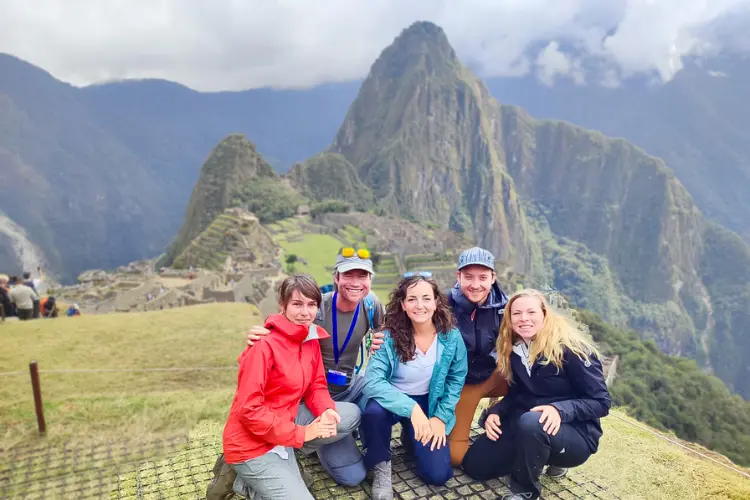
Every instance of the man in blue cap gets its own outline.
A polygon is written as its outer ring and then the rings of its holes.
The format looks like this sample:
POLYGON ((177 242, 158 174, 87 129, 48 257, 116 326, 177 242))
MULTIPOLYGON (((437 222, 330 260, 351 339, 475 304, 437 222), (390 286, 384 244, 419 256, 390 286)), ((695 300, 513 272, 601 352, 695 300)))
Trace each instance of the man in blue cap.
POLYGON ((448 438, 450 448, 452 465, 457 466, 461 464, 469 446, 469 437, 472 420, 481 399, 488 397, 495 398, 503 396, 507 393, 507 383, 496 370, 496 345, 503 314, 508 298, 498 285, 496 279, 494 256, 488 250, 477 247, 473 247, 461 253, 458 260, 457 281, 453 288, 447 292, 447 297, 467 349, 469 365, 466 381, 456 408, 456 424, 448 438))

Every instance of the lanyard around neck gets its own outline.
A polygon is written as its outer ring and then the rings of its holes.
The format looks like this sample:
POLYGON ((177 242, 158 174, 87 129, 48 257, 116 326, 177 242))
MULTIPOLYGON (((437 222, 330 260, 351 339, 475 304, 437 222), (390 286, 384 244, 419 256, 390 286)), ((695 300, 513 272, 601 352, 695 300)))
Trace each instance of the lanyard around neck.
POLYGON ((332 333, 334 353, 334 360, 337 367, 338 366, 341 353, 345 350, 350 340, 357 323, 360 308, 360 304, 358 303, 346 337, 340 351, 338 344, 338 331, 337 320, 338 312, 336 308, 337 292, 334 292, 332 303, 332 333))

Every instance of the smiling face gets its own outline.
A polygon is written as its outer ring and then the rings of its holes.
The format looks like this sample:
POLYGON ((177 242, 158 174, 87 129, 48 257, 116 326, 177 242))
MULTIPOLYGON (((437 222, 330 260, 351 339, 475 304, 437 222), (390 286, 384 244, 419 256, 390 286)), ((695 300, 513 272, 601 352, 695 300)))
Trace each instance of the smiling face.
POLYGON ((334 281, 338 289, 339 295, 345 300, 351 303, 357 303, 365 297, 370 292, 371 282, 371 274, 363 270, 353 270, 342 273, 339 273, 335 276, 334 281))
POLYGON ((291 322, 298 325, 309 326, 315 318, 318 311, 318 305, 315 299, 306 297, 297 290, 294 290, 289 300, 282 310, 282 314, 291 322))
POLYGON ((473 303, 478 304, 484 303, 490 292, 492 284, 495 282, 495 273, 489 268, 479 265, 469 265, 457 272, 457 279, 461 291, 466 298, 473 303))
POLYGON ((527 342, 533 339, 542 328, 544 321, 544 314, 540 300, 532 296, 520 296, 513 301, 510 307, 510 311, 511 325, 514 332, 527 342))
POLYGON ((436 298, 432 287, 427 281, 420 281, 406 289, 406 298, 402 301, 401 305, 403 309, 414 324, 422 324, 431 322, 436 309, 436 298))

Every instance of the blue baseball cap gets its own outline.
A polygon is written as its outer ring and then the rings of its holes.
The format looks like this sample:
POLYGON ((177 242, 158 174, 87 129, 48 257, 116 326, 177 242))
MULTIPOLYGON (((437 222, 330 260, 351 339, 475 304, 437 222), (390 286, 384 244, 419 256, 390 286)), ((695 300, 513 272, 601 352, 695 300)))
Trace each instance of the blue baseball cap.
POLYGON ((494 272, 494 264, 495 258, 493 254, 487 250, 477 247, 473 247, 461 253, 458 260, 458 270, 471 265, 479 265, 490 269, 494 272))

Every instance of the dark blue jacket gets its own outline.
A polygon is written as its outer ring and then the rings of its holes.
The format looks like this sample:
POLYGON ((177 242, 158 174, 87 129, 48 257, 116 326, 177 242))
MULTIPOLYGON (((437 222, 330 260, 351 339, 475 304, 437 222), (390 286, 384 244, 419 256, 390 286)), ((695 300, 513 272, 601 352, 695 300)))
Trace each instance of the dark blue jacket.
POLYGON ((599 419, 607 415, 612 404, 603 375, 602 364, 596 356, 591 356, 589 362, 584 362, 574 353, 566 349, 563 356, 563 365, 560 370, 553 364, 541 365, 538 359, 533 365, 529 375, 520 357, 515 353, 511 353, 511 362, 513 381, 509 388, 508 395, 490 409, 489 413, 499 414, 502 422, 518 418, 535 406, 548 405, 554 406, 560 414, 562 423, 571 424, 580 432, 587 442, 592 453, 597 452, 599 440, 603 433, 599 419))
POLYGON ((507 297, 495 282, 491 288, 489 296, 483 305, 478 306, 467 299, 463 294, 457 284, 448 292, 447 298, 457 322, 457 326, 461 333, 467 350, 469 366, 466 384, 479 384, 488 379, 496 368, 496 358, 493 354, 495 348, 504 309, 508 301, 507 297))

